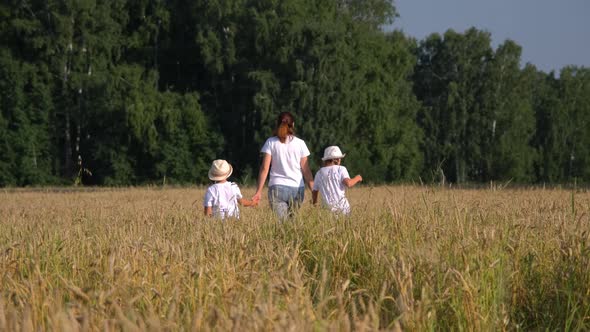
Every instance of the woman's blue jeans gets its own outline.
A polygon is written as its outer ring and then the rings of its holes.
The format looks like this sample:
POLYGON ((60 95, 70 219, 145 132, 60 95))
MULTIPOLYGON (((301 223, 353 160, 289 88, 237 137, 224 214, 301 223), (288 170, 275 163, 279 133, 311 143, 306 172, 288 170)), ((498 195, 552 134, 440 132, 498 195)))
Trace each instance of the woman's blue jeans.
POLYGON ((304 187, 292 187, 281 185, 274 185, 269 187, 268 196, 271 208, 279 217, 282 221, 283 220, 292 215, 295 209, 299 208, 304 199, 304 187))

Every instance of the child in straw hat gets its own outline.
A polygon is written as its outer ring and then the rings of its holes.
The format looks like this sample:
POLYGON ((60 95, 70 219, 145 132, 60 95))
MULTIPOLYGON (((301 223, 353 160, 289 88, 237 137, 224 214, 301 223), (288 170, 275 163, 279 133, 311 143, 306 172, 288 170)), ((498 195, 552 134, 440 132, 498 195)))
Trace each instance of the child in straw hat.
POLYGON ((239 219, 239 209, 238 205, 249 206, 256 206, 258 203, 247 199, 244 199, 237 184, 227 181, 227 178, 232 174, 233 170, 232 166, 225 160, 218 159, 213 161, 208 174, 209 179, 216 182, 208 187, 204 200, 204 214, 207 216, 213 216, 220 219, 225 219, 231 217, 239 219))
POLYGON ((323 158, 324 166, 315 174, 314 183, 312 194, 312 202, 315 206, 317 202, 319 192, 322 195, 323 206, 329 209, 334 213, 348 215, 350 214, 350 206, 345 194, 345 190, 352 187, 362 180, 361 175, 357 175, 351 179, 346 167, 340 165, 341 161, 345 154, 343 154, 338 146, 330 146, 325 149, 323 158))

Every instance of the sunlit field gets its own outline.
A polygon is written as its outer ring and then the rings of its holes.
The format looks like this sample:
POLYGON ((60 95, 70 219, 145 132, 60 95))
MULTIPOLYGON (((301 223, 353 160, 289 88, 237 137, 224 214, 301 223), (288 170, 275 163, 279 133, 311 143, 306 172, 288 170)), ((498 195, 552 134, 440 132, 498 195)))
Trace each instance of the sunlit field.
MULTIPOLYGON (((242 220, 221 222, 203 217, 201 203, 206 188, 171 189, 149 188, 62 192, 0 191, 0 331, 75 330, 89 331, 138 330, 287 330, 299 331, 396 330, 589 330, 590 322, 590 193, 582 190, 488 188, 475 190, 404 186, 374 187, 360 186, 348 191, 353 211, 352 217, 336 219, 310 204, 310 192, 296 218, 280 225, 269 210, 266 198, 258 208, 241 208, 242 220)), ((253 188, 241 188, 246 197, 253 195, 253 188)))

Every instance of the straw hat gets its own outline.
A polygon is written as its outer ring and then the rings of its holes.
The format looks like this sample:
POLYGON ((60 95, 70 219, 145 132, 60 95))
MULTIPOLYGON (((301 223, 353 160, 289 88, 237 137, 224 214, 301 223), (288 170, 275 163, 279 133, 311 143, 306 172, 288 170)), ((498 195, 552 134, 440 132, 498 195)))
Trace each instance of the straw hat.
POLYGON ((346 156, 343 154, 338 146, 328 146, 324 151, 324 155, 322 159, 323 161, 336 159, 340 159, 346 156))
POLYGON ((221 181, 226 179, 232 174, 233 170, 232 166, 228 162, 224 160, 219 159, 213 161, 210 169, 208 173, 209 179, 213 181, 221 181))

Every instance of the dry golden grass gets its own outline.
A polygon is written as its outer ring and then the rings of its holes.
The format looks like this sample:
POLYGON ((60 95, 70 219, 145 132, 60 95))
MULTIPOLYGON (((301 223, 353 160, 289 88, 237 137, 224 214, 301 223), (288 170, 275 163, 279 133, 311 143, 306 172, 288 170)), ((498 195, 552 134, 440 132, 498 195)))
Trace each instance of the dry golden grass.
MULTIPOLYGON (((351 218, 338 220, 306 203, 292 221, 278 225, 264 201, 258 208, 242 208, 242 220, 221 222, 203 217, 201 203, 205 188, 181 189, 142 188, 80 192, 0 192, 0 331, 189 330, 471 330, 590 329, 590 193, 583 191, 530 189, 464 190, 429 187, 354 187, 348 194, 354 210, 351 218)), ((248 198, 254 191, 248 187, 242 191, 248 198)))

